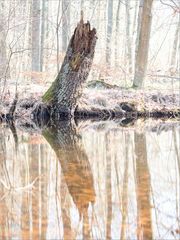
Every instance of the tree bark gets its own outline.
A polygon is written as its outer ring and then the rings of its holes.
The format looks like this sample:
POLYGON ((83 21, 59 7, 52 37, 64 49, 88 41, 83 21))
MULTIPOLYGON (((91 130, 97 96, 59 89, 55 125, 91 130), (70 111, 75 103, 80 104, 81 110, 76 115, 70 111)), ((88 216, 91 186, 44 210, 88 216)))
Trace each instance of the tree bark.
POLYGON ((45 103, 51 107, 53 113, 64 113, 69 115, 73 115, 76 107, 78 99, 81 97, 83 84, 86 80, 89 74, 93 59, 97 36, 96 38, 96 29, 90 29, 90 22, 84 23, 83 21, 83 17, 81 17, 81 20, 77 26, 71 39, 62 65, 59 73, 55 80, 47 91, 42 98, 44 103, 45 103))
POLYGON ((143 5, 142 7, 140 3, 139 13, 140 13, 138 18, 139 18, 138 26, 137 39, 138 37, 137 45, 137 49, 135 63, 135 73, 134 78, 133 87, 140 88, 142 87, 144 78, 145 77, 147 65, 148 57, 149 44, 151 25, 151 12, 153 0, 145 0, 143 1, 143 5), (140 16, 141 14, 141 7, 142 9, 142 16, 140 16))

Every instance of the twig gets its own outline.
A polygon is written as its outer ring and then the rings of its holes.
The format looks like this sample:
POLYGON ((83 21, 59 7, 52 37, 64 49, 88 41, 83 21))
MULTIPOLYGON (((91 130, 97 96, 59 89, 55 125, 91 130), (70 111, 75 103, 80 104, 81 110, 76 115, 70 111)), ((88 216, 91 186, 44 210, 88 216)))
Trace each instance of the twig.
POLYGON ((38 179, 42 177, 43 176, 37 176, 32 182, 24 186, 19 187, 9 186, 1 179, 0 182, 7 190, 12 191, 16 191, 17 192, 18 191, 25 190, 30 188, 31 190, 34 186, 34 185, 38 179))

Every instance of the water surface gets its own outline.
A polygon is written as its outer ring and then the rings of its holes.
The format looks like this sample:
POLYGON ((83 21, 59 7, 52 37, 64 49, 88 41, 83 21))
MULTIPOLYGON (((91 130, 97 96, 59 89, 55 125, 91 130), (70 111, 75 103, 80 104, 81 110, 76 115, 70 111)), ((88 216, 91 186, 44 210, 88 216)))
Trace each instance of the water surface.
POLYGON ((29 133, 17 128, 17 133, 6 126, 0 126, 0 239, 35 239, 39 238, 44 239, 180 239, 180 234, 180 129, 177 124, 169 128, 165 123, 161 128, 145 127, 141 124, 136 126, 122 127, 117 123, 111 122, 93 123, 85 127, 65 122, 56 126, 45 128, 40 132, 29 133))

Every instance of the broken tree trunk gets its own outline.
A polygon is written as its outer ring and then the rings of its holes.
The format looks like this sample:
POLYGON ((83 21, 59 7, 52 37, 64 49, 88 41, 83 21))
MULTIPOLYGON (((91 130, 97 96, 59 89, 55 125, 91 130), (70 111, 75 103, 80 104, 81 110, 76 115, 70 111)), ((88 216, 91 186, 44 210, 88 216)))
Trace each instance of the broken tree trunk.
POLYGON ((47 91, 42 98, 43 102, 49 106, 50 108, 51 115, 62 113, 66 115, 73 115, 76 107, 78 99, 81 97, 83 84, 86 80, 89 74, 93 60, 96 42, 97 37, 96 36, 96 31, 94 28, 91 30, 89 22, 85 23, 83 21, 83 16, 81 16, 81 20, 77 26, 71 39, 60 71, 58 75, 55 80, 47 91))

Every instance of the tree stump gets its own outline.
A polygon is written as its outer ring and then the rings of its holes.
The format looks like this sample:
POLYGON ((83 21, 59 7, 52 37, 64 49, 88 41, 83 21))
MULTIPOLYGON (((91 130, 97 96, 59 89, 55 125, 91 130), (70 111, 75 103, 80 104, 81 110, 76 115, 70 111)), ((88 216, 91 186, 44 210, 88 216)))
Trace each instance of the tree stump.
POLYGON ((51 115, 56 115, 63 114, 73 116, 78 100, 82 96, 83 83, 85 83, 90 71, 94 55, 95 47, 97 38, 96 35, 96 29, 91 29, 89 22, 85 23, 83 21, 83 17, 81 14, 81 19, 77 26, 71 39, 62 65, 60 71, 55 80, 47 91, 42 98, 43 102, 49 106, 51 110, 51 115))

